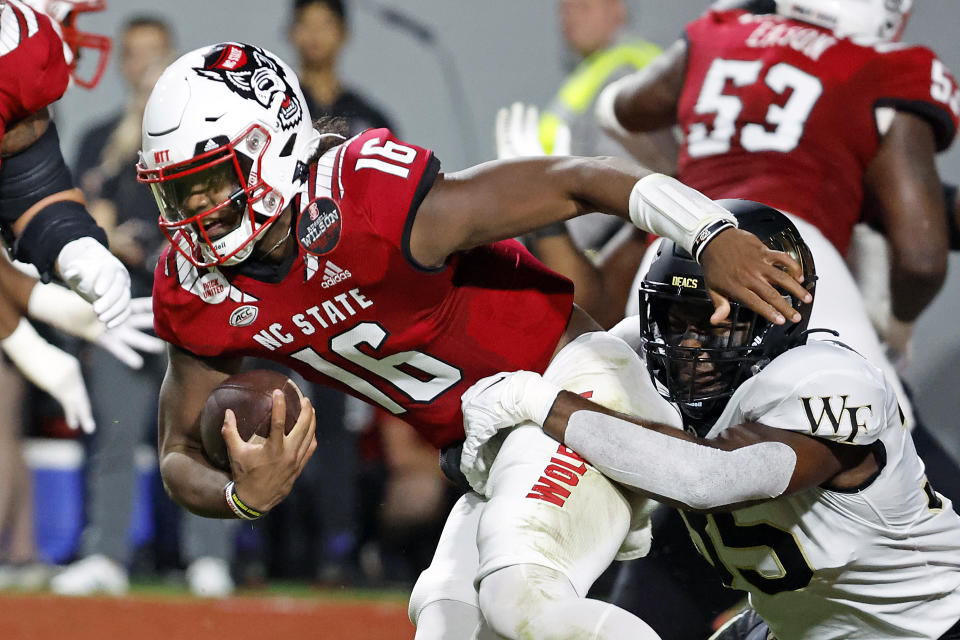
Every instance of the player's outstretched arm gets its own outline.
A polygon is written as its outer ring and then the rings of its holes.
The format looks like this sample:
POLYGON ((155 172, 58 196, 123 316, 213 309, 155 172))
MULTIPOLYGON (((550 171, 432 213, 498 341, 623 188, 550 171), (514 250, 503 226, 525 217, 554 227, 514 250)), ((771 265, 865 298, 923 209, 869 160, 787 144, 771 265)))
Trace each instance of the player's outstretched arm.
POLYGON ((527 158, 486 163, 461 172, 439 176, 419 207, 411 229, 409 244, 413 259, 426 266, 442 266, 450 254, 507 238, 519 236, 541 227, 591 211, 605 211, 631 221, 638 228, 672 239, 703 262, 708 283, 720 296, 729 296, 743 302, 773 322, 784 323, 783 313, 794 313, 775 285, 804 300, 808 294, 798 283, 800 266, 786 254, 769 250, 754 235, 737 231, 734 215, 705 196, 670 177, 654 173, 630 161, 607 157, 567 157, 527 158))
POLYGON ((613 412, 572 393, 564 391, 530 372, 513 372, 481 380, 462 397, 466 435, 465 454, 479 434, 488 440, 495 431, 527 419, 541 425, 547 434, 575 450, 609 478, 681 508, 699 511, 725 510, 807 489, 827 482, 847 471, 864 478, 875 468, 868 447, 841 445, 756 424, 745 424, 727 430, 721 438, 709 440, 695 437, 668 425, 638 419, 613 412))

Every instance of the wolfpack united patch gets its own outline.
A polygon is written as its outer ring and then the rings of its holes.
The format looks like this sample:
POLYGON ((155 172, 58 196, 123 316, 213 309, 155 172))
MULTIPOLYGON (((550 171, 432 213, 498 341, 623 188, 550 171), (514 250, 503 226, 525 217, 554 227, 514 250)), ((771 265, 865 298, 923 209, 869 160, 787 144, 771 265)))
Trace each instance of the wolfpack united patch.
POLYGON ((254 100, 265 108, 270 108, 276 94, 281 94, 283 98, 277 113, 278 125, 283 130, 290 130, 300 123, 303 117, 303 108, 279 61, 270 54, 253 45, 237 43, 225 43, 212 48, 205 54, 203 68, 193 68, 200 75, 211 80, 223 82, 229 90, 247 100, 254 100))
POLYGON ((338 243, 341 235, 342 220, 338 205, 330 198, 323 197, 312 200, 303 210, 297 222, 297 240, 304 251, 314 255, 321 255, 332 251, 338 243))

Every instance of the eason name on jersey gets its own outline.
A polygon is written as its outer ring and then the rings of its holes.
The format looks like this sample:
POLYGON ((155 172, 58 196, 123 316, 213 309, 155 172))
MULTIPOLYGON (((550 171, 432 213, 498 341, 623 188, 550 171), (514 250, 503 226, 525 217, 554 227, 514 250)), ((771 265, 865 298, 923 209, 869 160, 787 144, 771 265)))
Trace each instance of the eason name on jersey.
POLYGON ((328 260, 325 264, 323 278, 321 284, 322 288, 328 288, 348 279, 353 276, 348 269, 342 269, 328 260))

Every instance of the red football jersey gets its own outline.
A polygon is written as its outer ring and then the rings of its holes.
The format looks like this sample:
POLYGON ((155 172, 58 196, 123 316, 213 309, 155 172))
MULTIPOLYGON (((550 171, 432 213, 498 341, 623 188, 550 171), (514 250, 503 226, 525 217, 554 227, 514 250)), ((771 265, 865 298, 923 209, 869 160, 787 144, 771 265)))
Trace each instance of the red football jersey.
POLYGON ((66 90, 69 80, 69 70, 63 54, 63 43, 47 16, 34 10, 19 0, 10 0, 0 16, 0 140, 9 126, 59 99, 66 90))
POLYGON ((687 26, 688 60, 685 83, 678 107, 678 121, 684 136, 678 167, 678 179, 714 198, 742 198, 758 201, 795 214, 814 224, 843 252, 847 250, 853 225, 860 219, 863 196, 863 173, 879 149, 881 120, 874 114, 878 108, 889 107, 919 115, 933 126, 939 151, 948 147, 954 137, 960 105, 956 81, 942 62, 928 48, 898 44, 859 45, 848 39, 839 39, 826 29, 772 15, 754 15, 740 10, 711 11, 687 26))
POLYGON ((522 369, 544 371, 569 319, 573 297, 573 283, 541 266, 518 242, 507 240, 453 255, 443 268, 428 269, 414 263, 409 255, 408 235, 419 205, 439 172, 439 161, 427 150, 398 141, 386 128, 366 131, 325 154, 312 168, 311 179, 294 201, 299 251, 287 273, 252 277, 248 267, 198 269, 169 247, 158 265, 153 293, 156 333, 165 340, 201 356, 257 356, 281 362, 314 381, 334 386, 407 419, 431 444, 441 448, 464 437, 459 396, 478 379, 502 371, 522 369))

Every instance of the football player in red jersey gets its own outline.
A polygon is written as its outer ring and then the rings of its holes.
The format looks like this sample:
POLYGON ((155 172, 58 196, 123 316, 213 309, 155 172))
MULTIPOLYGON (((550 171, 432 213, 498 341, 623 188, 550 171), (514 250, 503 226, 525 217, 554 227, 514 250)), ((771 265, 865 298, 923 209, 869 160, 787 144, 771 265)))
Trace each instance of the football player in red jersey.
POLYGON ((909 326, 937 293, 945 276, 948 240, 943 194, 933 157, 948 146, 954 137, 960 105, 960 93, 951 72, 928 48, 897 43, 908 16, 912 2, 792 0, 724 3, 745 8, 713 9, 687 26, 685 38, 675 43, 646 73, 634 75, 609 88, 598 102, 597 115, 609 130, 629 137, 630 132, 677 124, 683 134, 677 177, 714 198, 742 198, 766 203, 790 214, 814 252, 821 273, 828 273, 813 323, 839 330, 840 338, 887 371, 897 384, 909 425, 914 423, 909 403, 869 321, 862 300, 841 256, 847 249, 855 223, 865 219, 882 228, 891 247, 891 338, 909 335, 909 326))
POLYGON ((128 274, 122 263, 109 252, 105 235, 86 211, 82 194, 74 186, 61 152, 56 127, 51 121, 47 107, 58 99, 66 89, 74 66, 65 56, 77 57, 76 47, 95 41, 101 49, 104 43, 72 27, 76 9, 104 8, 101 1, 62 0, 48 3, 52 12, 64 21, 62 25, 22 0, 8 0, 0 5, 0 228, 18 259, 35 265, 46 282, 56 273, 93 305, 100 319, 111 327, 118 327, 129 315, 130 288, 128 274))
MULTIPOLYGON (((636 415, 645 409, 630 401, 630 388, 645 371, 637 355, 573 305, 571 283, 544 268, 511 238, 536 227, 593 210, 609 211, 677 241, 701 261, 713 292, 741 299, 780 325, 800 318, 777 289, 808 300, 797 262, 732 226, 730 212, 673 179, 621 160, 594 158, 546 158, 493 162, 445 175, 432 151, 399 141, 386 129, 368 130, 348 140, 314 129, 294 72, 274 55, 254 45, 226 42, 190 52, 167 67, 145 106, 139 178, 153 189, 160 211, 159 224, 172 243, 158 263, 154 287, 155 329, 170 345, 168 370, 160 394, 160 468, 167 491, 183 506, 208 517, 258 518, 285 497, 315 447, 315 414, 307 399, 291 434, 282 435, 284 404, 275 394, 274 430, 264 445, 242 442, 229 411, 222 426, 232 462, 230 475, 212 467, 202 453, 197 417, 212 388, 238 370, 245 355, 269 358, 403 417, 443 453, 447 474, 462 481, 459 463, 463 433, 460 394, 478 379, 499 370, 531 369, 602 404, 636 415)), ((562 605, 563 616, 530 619, 529 632, 538 637, 594 631, 596 638, 652 638, 644 622, 608 604, 584 599, 588 587, 619 551, 623 558, 645 552, 648 541, 644 507, 538 430, 504 441, 495 462, 502 471, 483 494, 468 492, 452 511, 432 566, 419 578, 409 608, 420 638, 473 638, 482 620, 475 581, 508 566, 530 570, 523 577, 543 584, 543 596, 562 605)), ((483 613, 495 617, 503 603, 493 602, 483 613)))

